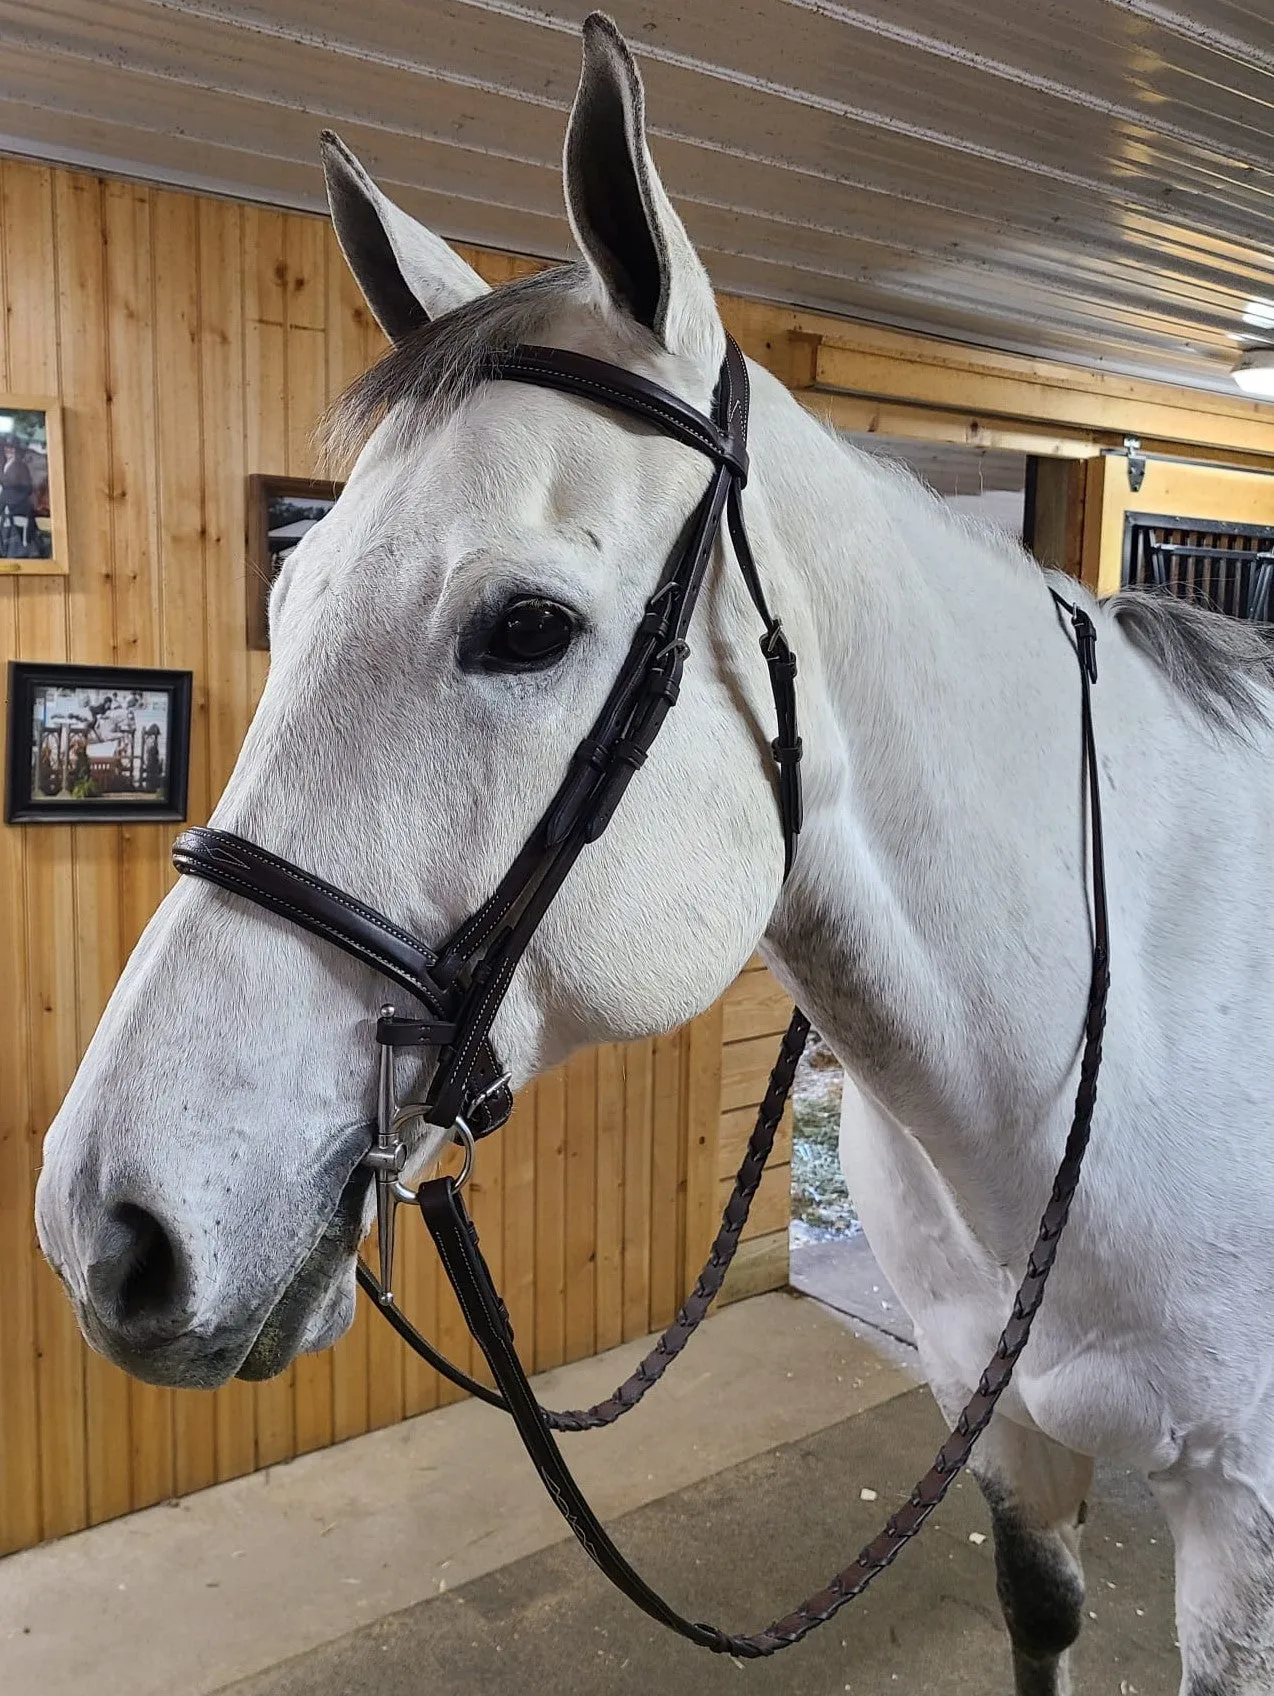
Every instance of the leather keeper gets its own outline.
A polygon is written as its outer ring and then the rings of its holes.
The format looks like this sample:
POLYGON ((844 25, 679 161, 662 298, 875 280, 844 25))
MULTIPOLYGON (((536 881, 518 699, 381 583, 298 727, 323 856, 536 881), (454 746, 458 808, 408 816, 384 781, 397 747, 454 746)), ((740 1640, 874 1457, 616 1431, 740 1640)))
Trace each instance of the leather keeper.
POLYGON ((454 1041, 457 1033, 457 1024, 425 1020, 418 1020, 391 1015, 382 1015, 377 1020, 376 1037, 379 1044, 392 1047, 443 1047, 454 1041))

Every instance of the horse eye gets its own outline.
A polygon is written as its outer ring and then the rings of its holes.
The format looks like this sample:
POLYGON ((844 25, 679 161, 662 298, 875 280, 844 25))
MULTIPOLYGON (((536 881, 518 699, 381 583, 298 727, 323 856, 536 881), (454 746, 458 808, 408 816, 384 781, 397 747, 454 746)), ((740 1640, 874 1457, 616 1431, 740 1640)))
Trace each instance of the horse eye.
POLYGON ((578 621, 568 609, 550 600, 534 597, 524 597, 508 602, 488 629, 480 662, 486 670, 516 671, 548 668, 563 657, 576 631, 578 621))

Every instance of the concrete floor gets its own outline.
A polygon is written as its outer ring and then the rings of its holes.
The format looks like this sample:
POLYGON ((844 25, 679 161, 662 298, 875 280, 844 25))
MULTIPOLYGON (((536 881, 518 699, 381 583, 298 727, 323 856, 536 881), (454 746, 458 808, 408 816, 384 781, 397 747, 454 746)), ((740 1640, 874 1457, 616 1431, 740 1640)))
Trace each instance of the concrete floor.
MULTIPOLYGON (((547 1502, 501 1415, 467 1403, 0 1562, 0 1691, 11 1696, 418 1696, 667 1692, 707 1696, 736 1687, 788 1696, 905 1691, 1007 1693, 1007 1648, 995 1601, 989 1528, 975 1486, 962 1483, 922 1537, 868 1595, 807 1643, 762 1666, 738 1667, 667 1637, 603 1584, 547 1502)), ((818 1587, 849 1559, 928 1464, 943 1432, 927 1392, 915 1389, 907 1351, 812 1300, 777 1294, 734 1305, 708 1321, 684 1360, 618 1431, 566 1440, 583 1484, 637 1566, 692 1614, 737 1629, 756 1629, 818 1587)), ((1170 1549, 1144 1488, 1117 1474, 1106 1476, 1088 1536, 1091 1622, 1079 1662, 1078 1692, 1167 1696, 1177 1684, 1171 1613, 1170 1549)), ((629 1372, 642 1347, 633 1345, 543 1376, 536 1387, 549 1406, 593 1401, 629 1372)))
POLYGON ((792 1287, 804 1295, 811 1296, 867 1330, 892 1357, 890 1342, 914 1350, 914 1330, 905 1309, 878 1266, 864 1233, 815 1241, 804 1237, 792 1243, 789 1274, 792 1287))
MULTIPOLYGON (((962 1480, 922 1535, 870 1592, 812 1637, 765 1664, 733 1662, 685 1645, 647 1620, 606 1585, 573 1543, 558 1545, 234 1687, 233 1696, 523 1696, 652 1696, 895 1696, 1010 1696, 1008 1645, 996 1605, 989 1524, 974 1482, 962 1480)), ((624 1516, 615 1528, 625 1553, 691 1614, 741 1631, 756 1629, 815 1590, 879 1528, 891 1503, 904 1495, 945 1435, 927 1390, 918 1389, 624 1516), (860 1500, 869 1478, 880 1500, 860 1500)), ((1077 1655, 1075 1696, 1168 1696, 1180 1679, 1172 1632, 1169 1548, 1146 1489, 1125 1475, 1107 1473, 1088 1531, 1089 1621, 1077 1655)))

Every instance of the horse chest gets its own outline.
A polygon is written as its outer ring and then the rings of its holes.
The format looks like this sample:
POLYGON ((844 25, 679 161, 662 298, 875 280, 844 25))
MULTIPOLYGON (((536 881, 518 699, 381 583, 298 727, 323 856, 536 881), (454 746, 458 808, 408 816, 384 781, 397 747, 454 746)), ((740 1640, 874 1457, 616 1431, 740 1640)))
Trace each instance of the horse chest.
MULTIPOLYGON (((840 1144, 842 1167, 873 1252, 913 1321, 925 1374, 945 1414, 953 1418, 973 1388, 1008 1316, 1021 1268, 1002 1264, 974 1232, 959 1205, 957 1195, 915 1138, 847 1083, 840 1144)), ((1166 1334, 1149 1322, 1129 1284, 1122 1305, 1117 1278, 1095 1288, 1083 1274, 1082 1249, 1073 1242, 1074 1256, 1060 1265, 1032 1344, 1000 1406, 1005 1416, 1072 1448, 1158 1471, 1180 1456, 1189 1387, 1166 1334)))

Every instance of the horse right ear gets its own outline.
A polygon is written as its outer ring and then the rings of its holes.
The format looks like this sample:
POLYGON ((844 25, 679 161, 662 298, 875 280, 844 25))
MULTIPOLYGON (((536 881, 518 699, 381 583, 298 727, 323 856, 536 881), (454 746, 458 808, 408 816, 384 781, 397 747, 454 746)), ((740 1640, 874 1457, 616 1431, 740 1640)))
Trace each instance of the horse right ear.
POLYGON ((320 146, 330 210, 339 245, 373 315, 391 341, 397 343, 423 324, 490 290, 484 280, 439 237, 404 212, 379 190, 361 163, 332 131, 323 131, 320 146))
POLYGON ((690 358, 714 379, 725 353, 725 338, 709 278, 655 168, 647 143, 643 84, 634 57, 613 21, 602 13, 592 13, 584 22, 581 78, 569 120, 564 155, 564 188, 569 219, 578 244, 610 304, 654 333, 670 353, 690 358))

